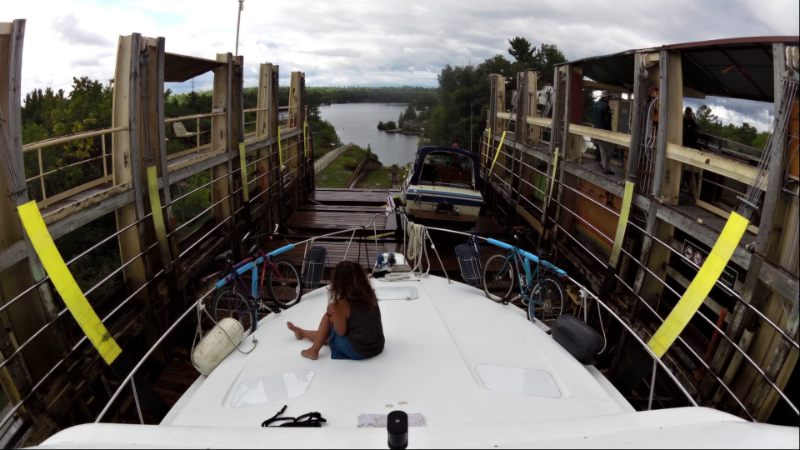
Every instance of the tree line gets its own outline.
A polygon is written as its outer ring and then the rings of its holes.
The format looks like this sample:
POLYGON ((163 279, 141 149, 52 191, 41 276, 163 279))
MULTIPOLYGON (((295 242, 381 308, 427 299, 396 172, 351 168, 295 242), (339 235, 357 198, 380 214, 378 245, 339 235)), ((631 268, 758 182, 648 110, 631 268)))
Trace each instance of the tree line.
POLYGON ((755 127, 751 126, 748 122, 744 122, 740 127, 730 123, 723 125, 721 120, 714 114, 712 109, 706 105, 701 105, 697 110, 695 114, 695 118, 700 131, 762 150, 763 150, 769 136, 769 132, 765 131, 759 132, 755 127))
MULTIPOLYGON (((427 130, 429 136, 422 142, 435 144, 448 145, 454 142, 465 148, 477 151, 480 140, 486 126, 490 95, 489 75, 498 74, 506 77, 506 104, 510 106, 511 92, 516 89, 516 73, 526 70, 536 70, 539 75, 538 84, 540 88, 553 81, 555 65, 568 61, 556 45, 543 44, 537 48, 526 39, 519 36, 509 40, 508 53, 513 59, 498 54, 476 65, 453 66, 447 65, 443 68, 438 76, 439 92, 438 102, 431 112, 427 130)), ((591 91, 584 91, 584 121, 590 120, 593 100, 591 91)))

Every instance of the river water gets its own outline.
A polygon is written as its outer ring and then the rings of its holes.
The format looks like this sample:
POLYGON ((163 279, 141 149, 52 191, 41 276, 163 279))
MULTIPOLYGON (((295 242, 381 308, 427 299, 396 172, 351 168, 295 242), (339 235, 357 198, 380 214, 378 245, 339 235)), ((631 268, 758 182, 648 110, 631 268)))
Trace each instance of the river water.
POLYGON ((390 103, 352 103, 350 104, 336 104, 319 107, 321 117, 331 123, 335 128, 342 143, 352 142, 364 148, 369 144, 384 166, 395 164, 402 166, 412 161, 415 155, 419 136, 387 133, 377 129, 378 122, 397 121, 400 114, 407 106, 406 104, 390 103))

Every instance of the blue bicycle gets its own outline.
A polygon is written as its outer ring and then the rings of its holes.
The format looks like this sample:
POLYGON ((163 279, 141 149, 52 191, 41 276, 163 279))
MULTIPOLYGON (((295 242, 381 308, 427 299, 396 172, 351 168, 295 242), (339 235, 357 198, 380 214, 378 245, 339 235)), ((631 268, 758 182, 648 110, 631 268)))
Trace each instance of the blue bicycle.
MULTIPOLYGON (((283 260, 273 261, 274 257, 295 247, 292 243, 267 253, 264 253, 256 242, 248 252, 248 258, 236 264, 232 260, 232 251, 227 251, 214 259, 225 264, 225 269, 203 278, 200 283, 205 283, 212 279, 221 278, 213 284, 217 291, 210 304, 210 314, 215 323, 226 317, 234 318, 242 324, 244 329, 252 332, 256 330, 260 312, 280 312, 280 308, 287 308, 299 302, 302 296, 302 283, 301 276, 297 269, 291 262, 283 260), (269 295, 273 302, 280 307, 275 311, 262 301, 261 294, 265 283, 269 295), (250 286, 247 285, 241 275, 249 271, 251 276, 250 286)), ((249 238, 245 235, 245 241, 249 238)))
POLYGON ((489 298, 497 302, 508 302, 520 299, 528 308, 528 317, 532 322, 534 317, 548 325, 560 316, 565 308, 566 294, 563 281, 566 277, 566 273, 551 263, 552 255, 543 251, 538 252, 538 256, 519 248, 522 236, 533 230, 525 230, 520 227, 513 227, 514 246, 491 238, 486 241, 496 246, 509 250, 508 254, 491 256, 485 265, 482 278, 484 291, 489 298), (519 295, 511 297, 515 286, 519 288, 519 295), (531 263, 535 265, 532 270, 531 263))

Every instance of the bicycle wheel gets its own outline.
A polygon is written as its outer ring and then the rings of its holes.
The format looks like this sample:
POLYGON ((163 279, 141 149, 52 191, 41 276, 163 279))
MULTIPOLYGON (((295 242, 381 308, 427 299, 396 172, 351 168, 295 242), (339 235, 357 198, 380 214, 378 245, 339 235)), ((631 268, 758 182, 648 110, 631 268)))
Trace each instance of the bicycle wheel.
POLYGON ((528 307, 528 314, 529 320, 533 321, 533 316, 548 326, 552 325, 553 321, 561 316, 565 307, 566 297, 565 289, 562 282, 557 278, 550 276, 545 276, 539 279, 539 283, 533 291, 535 293, 533 296, 534 301, 530 301, 528 307))
POLYGON ((484 267, 483 278, 483 285, 486 296, 495 302, 499 302, 509 297, 515 284, 515 271, 513 265, 513 261, 506 255, 494 255, 488 259, 484 267))
POLYGON ((268 291, 272 300, 283 308, 287 308, 294 305, 299 302, 302 296, 302 282, 301 277, 297 269, 294 265, 287 261, 282 261, 274 262, 275 267, 270 270, 267 276, 267 283, 268 291))
POLYGON ((224 318, 229 317, 239 321, 242 325, 244 330, 254 332, 256 328, 256 318, 255 307, 248 299, 248 295, 244 293, 234 285, 230 284, 218 290, 212 301, 210 313, 214 321, 217 323, 224 318))

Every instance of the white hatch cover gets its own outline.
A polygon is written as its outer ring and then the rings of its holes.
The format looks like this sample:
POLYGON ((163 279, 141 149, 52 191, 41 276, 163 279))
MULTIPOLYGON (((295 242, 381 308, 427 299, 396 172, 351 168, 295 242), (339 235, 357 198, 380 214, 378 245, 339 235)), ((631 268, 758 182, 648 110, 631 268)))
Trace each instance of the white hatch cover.
POLYGON ((391 287, 379 287, 375 289, 376 295, 379 301, 396 300, 411 300, 419 298, 419 296, 417 288, 412 286, 393 286, 391 287))
POLYGON ((487 365, 478 365, 476 369, 486 389, 494 391, 515 393, 552 398, 561 398, 561 393, 555 381, 549 373, 545 371, 499 366, 487 365))
POLYGON ((241 383, 232 401, 231 406, 236 408, 301 396, 305 393, 313 378, 315 372, 308 370, 302 371, 292 372, 248 380, 241 383))

